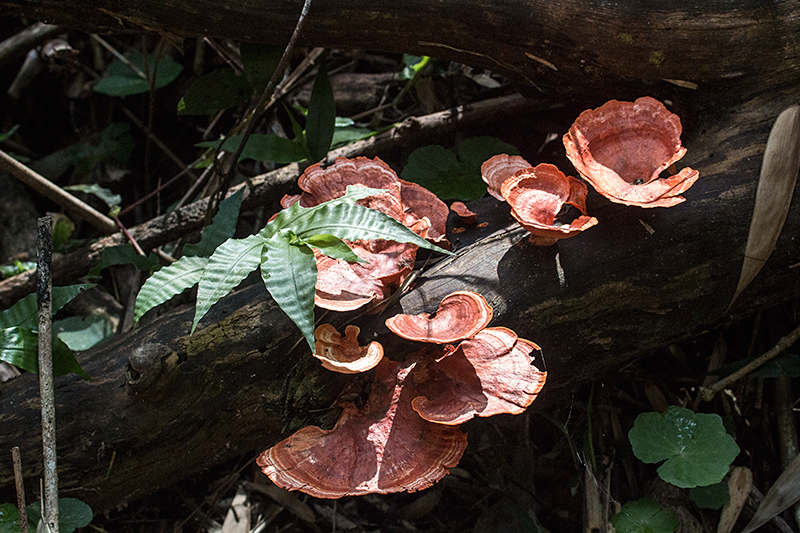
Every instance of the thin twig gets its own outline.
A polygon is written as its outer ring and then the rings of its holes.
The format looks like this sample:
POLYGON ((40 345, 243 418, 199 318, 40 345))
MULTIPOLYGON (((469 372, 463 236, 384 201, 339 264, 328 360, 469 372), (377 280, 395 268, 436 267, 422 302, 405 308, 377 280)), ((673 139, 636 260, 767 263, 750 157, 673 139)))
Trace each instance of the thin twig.
POLYGON ((28 533, 28 528, 24 482, 21 460, 19 447, 15 446, 12 449, 12 457, 14 473, 18 507, 20 519, 20 528, 21 533, 28 533))
POLYGON ((709 401, 720 391, 727 387, 732 383, 743 377, 751 372, 793 345, 800 337, 800 326, 788 334, 780 339, 774 347, 756 359, 752 361, 737 371, 729 375, 717 382, 711 387, 700 387, 700 397, 705 401, 709 401))
POLYGON ((4 170, 12 175, 44 196, 60 205, 66 209, 73 212, 107 235, 116 233, 117 227, 113 220, 93 208, 89 205, 57 186, 47 179, 0 150, 0 170, 4 170))
POLYGON ((56 430, 53 376, 52 345, 52 300, 52 279, 50 273, 52 254, 52 216, 48 215, 38 219, 37 238, 37 285, 36 290, 38 306, 38 355, 42 426, 44 474, 44 509, 45 522, 54 533, 58 533, 59 510, 58 505, 58 482, 56 452, 56 430))
POLYGON ((65 30, 64 26, 58 26, 46 24, 39 22, 28 27, 5 40, 0 43, 0 68, 19 57, 23 57, 28 51, 47 39, 65 30))
MULTIPOLYGON (((113 55, 117 59, 128 67, 138 76, 142 79, 147 80, 147 75, 122 54, 118 51, 110 44, 102 38, 95 34, 91 34, 91 38, 101 45, 113 55)), ((144 60, 146 61, 146 55, 144 60)))
MULTIPOLYGON (((268 104, 278 83, 287 67, 301 30, 307 17, 312 0, 304 0, 304 4, 300 15, 291 37, 272 76, 264 90, 259 100, 248 118, 244 119, 246 126, 236 152, 231 160, 231 165, 227 170, 217 191, 210 199, 206 216, 206 222, 209 223, 216 211, 221 200, 225 197, 236 168, 236 163, 239 159, 249 138, 255 127, 256 119, 268 104)), ((215 156, 214 165, 218 165, 218 160, 215 156)))

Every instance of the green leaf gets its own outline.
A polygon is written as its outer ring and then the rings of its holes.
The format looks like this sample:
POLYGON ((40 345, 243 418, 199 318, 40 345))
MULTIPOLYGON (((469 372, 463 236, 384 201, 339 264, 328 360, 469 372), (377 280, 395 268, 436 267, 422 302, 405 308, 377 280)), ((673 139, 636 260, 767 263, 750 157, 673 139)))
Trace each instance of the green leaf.
POLYGON ((146 257, 139 254, 130 243, 122 245, 104 248, 99 261, 88 273, 88 277, 97 277, 103 269, 111 266, 125 264, 132 264, 141 271, 148 272, 154 271, 160 267, 161 263, 157 256, 153 253, 146 257))
MULTIPOLYGON (((149 92, 149 81, 143 78, 122 61, 116 60, 107 67, 104 77, 94 86, 93 91, 113 96, 125 96, 149 92)), ((154 89, 161 88, 175 80, 182 71, 182 66, 169 55, 163 55, 160 60, 156 69, 154 89)), ((145 71, 142 52, 135 51, 124 56, 145 75, 149 74, 145 71)), ((155 54, 148 54, 148 66, 151 71, 156 62, 155 54)))
POLYGON ((267 241, 259 233, 243 239, 231 239, 219 246, 209 259, 199 283, 196 310, 192 328, 192 333, 200 320, 219 299, 226 295, 244 280, 261 262, 262 250, 267 241))
POLYGON ((19 533, 21 529, 18 509, 16 505, 9 503, 2 503, 0 506, 0 533, 19 533))
POLYGON ((137 296, 135 305, 134 320, 138 321, 147 311, 163 303, 199 282, 208 261, 205 257, 184 256, 174 263, 156 272, 145 281, 137 296))
POLYGON ((655 501, 648 499, 641 499, 624 505, 619 513, 612 518, 611 522, 617 533, 672 533, 680 527, 680 521, 674 510, 664 508, 655 501))
POLYGON ((310 158, 308 151, 306 147, 306 136, 302 126, 300 124, 294 114, 292 110, 285 106, 289 118, 292 126, 293 133, 295 136, 295 140, 299 145, 303 147, 304 153, 310 158))
MULTIPOLYGON (((305 159, 307 155, 303 147, 297 143, 285 138, 270 134, 252 134, 249 138, 241 155, 241 159, 253 159, 258 161, 271 162, 278 164, 286 164, 305 159)), ((237 151, 242 139, 242 135, 236 135, 227 138, 223 144, 223 150, 233 153, 237 151)), ((204 148, 215 148, 220 145, 220 140, 200 142, 195 145, 204 148)))
POLYGON ((57 214, 54 218, 53 222, 52 237, 53 248, 59 250, 68 242, 75 228, 74 224, 70 218, 63 214, 57 214))
MULTIPOLYGON (((368 128, 353 126, 354 125, 341 126, 337 125, 335 129, 331 144, 331 150, 372 136, 378 133, 368 128)), ((339 118, 337 117, 337 122, 339 118)))
POLYGON ((423 68, 429 63, 430 59, 428 56, 419 56, 407 54, 403 54, 403 59, 404 67, 400 74, 400 78, 404 80, 408 80, 412 78, 423 68))
MULTIPOLYGON (((90 506, 80 500, 73 498, 59 498, 58 502, 59 510, 59 533, 72 533, 78 528, 85 527, 91 522, 93 515, 90 506)), ((30 527, 32 531, 36 530, 41 514, 40 502, 37 501, 27 507, 27 513, 30 527)))
POLYGON ((719 509, 730 501, 730 496, 728 483, 724 481, 716 484, 700 487, 694 487, 689 490, 689 496, 699 508, 710 509, 719 509))
MULTIPOLYGON (((15 303, 11 308, 0 312, 0 328, 6 328, 17 326, 33 330, 38 329, 38 307, 36 294, 31 293, 15 303)), ((52 288, 52 314, 56 313, 65 305, 82 291, 92 288, 96 284, 81 284, 75 285, 52 288)))
POLYGON ((54 321, 52 325, 53 332, 72 350, 77 351, 86 350, 110 338, 114 335, 114 329, 112 324, 108 318, 100 315, 91 315, 86 317, 74 316, 54 321))
POLYGON ((263 92, 272 76, 278 64, 283 53, 283 48, 252 43, 240 43, 240 52, 244 70, 244 74, 250 84, 255 90, 259 94, 263 92))
POLYGON ((336 116, 333 90, 328 75, 326 63, 324 57, 320 64, 310 98, 305 131, 306 145, 312 162, 318 162, 326 156, 330 148, 334 133, 336 116))
POLYGON ((729 466, 739 452, 739 448, 732 437, 726 433, 720 417, 715 414, 697 414, 685 408, 670 406, 664 415, 655 412, 639 414, 629 434, 629 439, 636 457, 646 463, 666 462, 658 468, 658 474, 663 480, 683 488, 709 485, 720 482, 727 472, 729 466))
MULTIPOLYGON (((32 373, 38 373, 38 339, 37 334, 26 328, 16 327, 11 327, 0 330, 0 361, 4 361, 32 373)), ((52 343, 53 363, 53 376, 59 376, 74 373, 90 380, 92 379, 83 370, 66 344, 58 338, 54 338, 52 343)))
POLYGON ((224 67, 210 72, 195 80, 189 87, 179 102, 177 111, 179 115, 208 115, 227 108, 236 106, 246 101, 253 94, 253 88, 244 75, 237 75, 230 67, 224 67))
POLYGON ((105 203, 109 208, 113 208, 119 206, 121 202, 121 196, 113 193, 108 189, 96 184, 78 184, 64 187, 66 190, 82 192, 82 193, 94 195, 105 203))
POLYGON ((13 136, 17 131, 20 127, 20 124, 15 124, 15 125, 11 127, 8 131, 4 133, 0 133, 0 142, 3 142, 7 140, 13 136))
POLYGON ((499 153, 518 154, 516 148, 493 137, 478 137, 465 140, 457 146, 458 157, 451 151, 439 145, 422 146, 411 153, 407 164, 401 174, 401 178, 422 185, 441 198, 469 201, 482 197, 486 192, 486 185, 481 178, 480 167, 484 161, 499 153))
POLYGON ((297 238, 297 242, 293 242, 292 244, 298 243, 307 245, 318 250, 323 254, 329 257, 350 262, 355 262, 366 263, 369 261, 364 260, 354 253, 352 249, 343 241, 337 237, 329 234, 317 234, 304 239, 297 238))
POLYGON ((213 218, 212 223, 203 230, 200 242, 196 244, 186 244, 183 251, 184 255, 206 257, 210 256, 217 247, 234 235, 242 200, 244 195, 244 186, 232 195, 225 198, 220 204, 219 210, 213 218))
POLYGON ((314 300, 317 271, 314 253, 308 246, 291 244, 295 237, 291 230, 282 229, 268 241, 264 250, 264 259, 261 266, 262 278, 273 299, 299 328, 306 339, 312 352, 315 352, 314 327, 314 300))

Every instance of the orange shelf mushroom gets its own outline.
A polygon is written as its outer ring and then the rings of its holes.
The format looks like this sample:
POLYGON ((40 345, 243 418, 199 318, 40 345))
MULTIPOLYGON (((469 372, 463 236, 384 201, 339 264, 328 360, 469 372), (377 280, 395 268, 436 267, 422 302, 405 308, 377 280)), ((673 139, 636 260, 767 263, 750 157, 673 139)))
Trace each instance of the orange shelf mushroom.
POLYGON ((456 201, 451 204, 450 209, 458 215, 460 219, 463 224, 468 225, 474 224, 477 220, 477 214, 473 212, 462 202, 456 201))
POLYGON ((398 314, 385 321, 386 326, 395 334, 408 340, 440 344, 452 343, 465 339, 471 338, 488 325, 492 318, 492 309, 481 295, 470 291, 457 291, 444 298, 440 304, 433 319, 427 312, 417 315, 398 314))
POLYGON ((364 372, 376 367, 383 358, 384 353, 382 345, 375 341, 371 342, 366 346, 359 346, 358 339, 360 328, 354 325, 348 325, 345 329, 345 336, 340 335, 334 326, 330 324, 321 324, 314 332, 316 341, 314 357, 320 359, 324 368, 338 373, 351 374, 364 372))
POLYGON ((633 102, 610 101, 596 109, 583 111, 563 138, 566 154, 582 177, 591 183, 597 191, 614 202, 643 207, 669 207, 685 201, 681 195, 699 178, 699 172, 687 167, 676 175, 664 178, 659 177, 661 173, 685 155, 687 149, 682 146, 680 138, 682 130, 680 118, 667 110, 665 106, 651 97, 642 97, 633 102))
POLYGON ((411 401, 417 392, 408 377, 416 363, 396 363, 384 359, 377 367, 369 399, 361 410, 351 403, 344 404, 342 413, 333 430, 323 430, 314 426, 305 427, 260 455, 256 462, 275 484, 289 490, 300 490, 318 498, 335 498, 373 493, 413 492, 427 488, 447 474, 450 468, 456 466, 467 446, 467 436, 456 427, 433 423, 422 419, 411 407, 411 401))
MULTIPOLYGON (((447 206, 432 193, 418 185, 400 180, 392 169, 378 158, 358 157, 354 159, 339 158, 325 169, 318 163, 308 168, 298 180, 298 184, 303 191, 300 195, 284 196, 280 204, 285 208, 297 202, 304 207, 311 207, 343 195, 348 185, 358 185, 386 190, 386 192, 360 200, 359 204, 379 211, 394 218, 425 239, 447 247, 446 230, 447 206)), ((347 241, 357 255, 370 263, 351 263, 334 259, 315 253, 318 272, 315 300, 317 306, 336 311, 352 311, 370 302, 385 299, 412 271, 417 249, 414 244, 377 240, 347 241)))
POLYGON ((512 330, 501 327, 485 328, 472 338, 461 342, 455 350, 446 351, 443 357, 424 366, 418 365, 416 372, 425 373, 425 379, 420 379, 418 385, 421 394, 412 401, 412 408, 424 419, 441 424, 458 425, 476 416, 485 417, 503 413, 520 414, 535 400, 545 383, 547 374, 533 365, 532 351, 541 351, 535 343, 518 337, 512 330))
POLYGON ((551 245, 560 239, 572 237, 597 224, 597 219, 587 215, 585 203, 588 190, 585 184, 571 176, 567 176, 553 165, 544 163, 532 168, 520 170, 504 181, 501 187, 501 193, 512 209, 511 214, 523 227, 531 233, 530 242, 539 245, 551 245), (578 209, 582 215, 567 223, 561 223, 557 218, 565 203, 578 209))
POLYGON ((481 172, 482 178, 487 184, 487 190, 489 194, 501 201, 505 200, 500 190, 504 181, 509 178, 516 172, 531 167, 530 163, 520 156, 510 156, 506 154, 500 154, 492 157, 486 161, 481 166, 481 172))

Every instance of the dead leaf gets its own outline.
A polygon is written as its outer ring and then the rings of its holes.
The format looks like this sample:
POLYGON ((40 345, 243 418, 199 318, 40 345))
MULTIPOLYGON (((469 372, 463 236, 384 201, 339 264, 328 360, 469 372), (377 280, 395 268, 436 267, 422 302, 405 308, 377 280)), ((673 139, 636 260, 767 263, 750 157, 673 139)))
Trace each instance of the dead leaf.
POLYGON ((779 477, 767 493, 752 519, 741 533, 750 533, 779 514, 800 499, 800 455, 798 455, 779 477))
POLYGON ((221 529, 221 533, 250 533, 250 511, 251 511, 249 499, 247 494, 243 488, 239 487, 234 497, 221 529))
POLYGON ((717 533, 730 533, 734 526, 745 503, 752 487, 752 471, 746 467, 734 467, 731 472, 728 481, 728 486, 730 498, 728 503, 723 506, 719 523, 717 529, 717 533))
POLYGON ((729 307, 756 276, 768 259, 782 229, 787 216, 800 167, 800 106, 793 105, 782 112, 776 120, 769 135, 764 154, 743 264, 737 288, 729 307))

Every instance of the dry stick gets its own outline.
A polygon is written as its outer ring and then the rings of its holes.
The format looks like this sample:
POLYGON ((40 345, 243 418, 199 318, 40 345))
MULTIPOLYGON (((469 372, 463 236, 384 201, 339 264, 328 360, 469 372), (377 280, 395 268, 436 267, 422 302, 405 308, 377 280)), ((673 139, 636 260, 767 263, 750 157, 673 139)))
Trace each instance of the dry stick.
POLYGON ((699 395, 705 401, 709 401, 720 391, 765 363, 793 345, 800 337, 800 326, 788 334, 780 339, 776 345, 770 350, 737 371, 729 375, 717 382, 711 387, 700 387, 699 395))
POLYGON ((23 57, 28 51, 47 39, 65 30, 65 27, 46 24, 39 22, 21 31, 0 43, 0 68, 19 57, 23 57))
POLYGON ((20 519, 20 533, 28 533, 28 527, 25 495, 23 474, 21 460, 20 451, 18 446, 14 446, 12 449, 12 458, 15 481, 18 508, 20 519))
POLYGON ((52 217, 48 215, 38 219, 37 236, 37 249, 36 290, 38 306, 38 355, 42 426, 44 474, 44 512, 45 522, 52 532, 58 533, 58 484, 56 452, 56 432, 53 376, 51 316, 52 306, 51 296, 52 290, 52 280, 50 274, 50 268, 52 256, 52 217))
POLYGON ((0 170, 4 170, 35 190, 39 193, 80 217, 107 235, 114 233, 118 230, 114 221, 51 182, 47 179, 16 160, 0 149, 0 170))
MULTIPOLYGON (((249 119, 245 119, 246 125, 241 141, 234 155, 230 166, 225 174, 218 190, 211 196, 206 215, 206 223, 210 222, 217 209, 220 202, 225 196, 235 172, 237 162, 241 156, 244 148, 255 126, 256 120, 269 103, 276 87, 287 67, 301 30, 307 17, 312 0, 304 0, 303 7, 291 37, 270 80, 264 90, 258 102, 251 112, 249 119)), ((214 165, 218 165, 218 159, 214 157, 214 165)))

